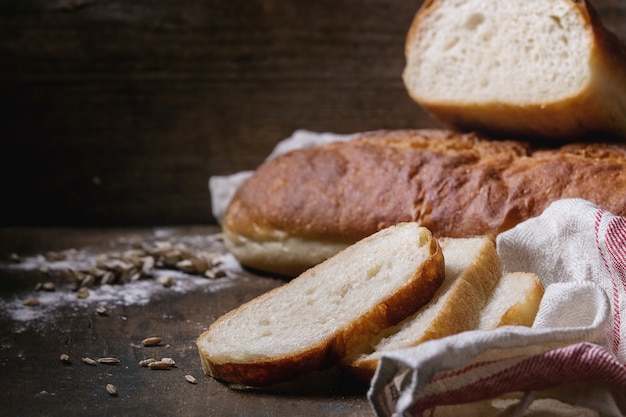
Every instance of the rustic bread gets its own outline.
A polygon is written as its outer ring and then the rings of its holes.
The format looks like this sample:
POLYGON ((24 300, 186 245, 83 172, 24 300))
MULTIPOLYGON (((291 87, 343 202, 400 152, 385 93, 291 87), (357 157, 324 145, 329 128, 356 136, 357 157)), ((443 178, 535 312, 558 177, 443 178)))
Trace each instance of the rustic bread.
POLYGON ((626 140, 626 48, 616 36, 606 30, 587 0, 431 0, 425 2, 416 15, 407 36, 405 48, 406 62, 403 79, 410 96, 434 117, 448 127, 461 131, 480 131, 510 137, 528 137, 570 141, 575 138, 597 134, 608 135, 626 140))
POLYGON ((515 272, 506 274, 500 278, 496 287, 488 304, 481 313, 478 329, 488 330, 507 325, 511 325, 532 326, 544 293, 544 287, 536 274, 525 272, 515 272))
POLYGON ((354 348, 385 328, 396 324, 428 302, 442 282, 444 274, 444 262, 440 247, 430 232, 414 223, 403 223, 383 230, 360 241, 287 283, 246 303, 218 319, 199 338, 197 343, 204 371, 213 377, 233 383, 255 386, 261 386, 295 378, 305 373, 335 364, 354 348))
POLYGON ((572 144, 555 149, 533 150, 525 142, 489 140, 475 134, 460 134, 445 130, 370 131, 350 141, 287 153, 264 164, 239 188, 225 213, 222 223, 227 247, 241 263, 250 267, 275 273, 295 276, 352 243, 383 228, 400 222, 414 221, 431 230, 436 237, 468 237, 500 233, 531 217, 539 215, 551 202, 564 198, 584 198, 618 215, 626 216, 626 144, 572 144))
POLYGON ((384 352, 411 347, 426 341, 477 328, 480 322, 481 312, 487 304, 501 275, 502 268, 501 261, 497 253, 494 240, 487 237, 473 238, 447 238, 439 239, 445 262, 445 277, 444 281, 431 300, 420 310, 397 325, 384 330, 366 345, 343 360, 341 364, 364 381, 369 381, 374 374, 380 357, 384 352))

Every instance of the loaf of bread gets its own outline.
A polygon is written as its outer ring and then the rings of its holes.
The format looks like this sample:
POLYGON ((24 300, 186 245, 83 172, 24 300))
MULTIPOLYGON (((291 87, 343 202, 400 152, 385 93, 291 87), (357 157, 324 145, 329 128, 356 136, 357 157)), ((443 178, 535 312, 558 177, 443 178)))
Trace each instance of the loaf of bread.
POLYGON ((402 77, 410 96, 435 118, 450 128, 460 131, 478 131, 500 136, 538 138, 569 141, 575 138, 609 135, 626 141, 626 46, 603 26, 597 14, 587 0, 428 0, 418 11, 408 33, 405 46, 406 64, 402 77))
POLYGON ((414 221, 431 230, 436 237, 468 237, 498 234, 531 217, 539 215, 550 203, 563 198, 584 198, 620 216, 626 216, 626 144, 569 144, 556 149, 532 149, 526 142, 489 140, 476 134, 460 134, 445 130, 397 130, 365 133, 353 140, 288 153, 263 164, 237 191, 226 211, 222 224, 227 247, 244 266, 274 273, 295 276, 351 244, 381 229, 400 222, 414 221))
POLYGON ((213 323, 198 339, 197 344, 204 371, 211 376, 228 382, 252 386, 261 386, 296 378, 300 375, 336 364, 343 357, 383 329, 396 324, 428 302, 442 283, 444 275, 444 261, 440 247, 430 232, 414 223, 403 223, 383 230, 358 242, 282 286, 262 295, 226 314, 213 323))
MULTIPOLYGON (((432 339, 436 339, 479 327, 482 311, 487 305, 501 276, 502 266, 493 239, 485 237, 473 238, 445 238, 439 239, 445 262, 445 276, 444 281, 429 303, 414 314, 395 326, 388 328, 370 340, 368 345, 362 346, 360 351, 356 351, 342 360, 342 365, 362 380, 368 382, 374 375, 380 356, 386 352, 411 347, 432 339)), ((506 299, 503 294, 499 299, 506 299)))

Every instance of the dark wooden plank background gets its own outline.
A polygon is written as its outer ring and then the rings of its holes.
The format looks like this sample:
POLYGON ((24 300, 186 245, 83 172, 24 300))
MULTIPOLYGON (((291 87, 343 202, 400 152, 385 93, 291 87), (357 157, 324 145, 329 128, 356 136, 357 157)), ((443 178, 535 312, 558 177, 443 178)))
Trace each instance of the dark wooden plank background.
POLYGON ((415 2, 379 1, 231 1, 33 1, 16 0, 3 3, 0 48, 2 59, 0 95, 3 116, 2 188, 11 197, 10 214, 2 219, 11 224, 155 224, 206 223, 211 221, 207 183, 209 176, 255 167, 278 141, 299 128, 345 132, 386 127, 419 126, 423 117, 406 96, 400 81, 403 36, 417 6, 415 2))
MULTIPOLYGON (((255 168, 278 141, 300 128, 343 133, 383 128, 435 127, 435 123, 407 96, 401 81, 404 36, 421 1, 374 0, 292 1, 260 0, 135 0, 3 0, 0 5, 0 96, 2 148, 0 155, 0 186, 4 195, 2 226, 114 226, 167 224, 212 224, 207 183, 209 176, 255 168)), ((626 7, 622 0, 595 0, 595 5, 608 26, 626 39, 626 7)))

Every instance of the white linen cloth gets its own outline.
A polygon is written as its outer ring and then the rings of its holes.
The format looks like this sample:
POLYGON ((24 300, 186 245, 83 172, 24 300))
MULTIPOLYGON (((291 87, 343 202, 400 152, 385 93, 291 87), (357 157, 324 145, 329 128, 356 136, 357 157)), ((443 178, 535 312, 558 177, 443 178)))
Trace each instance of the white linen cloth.
POLYGON ((533 328, 509 326, 489 331, 470 331, 425 343, 416 347, 384 354, 367 395, 378 416, 503 415, 584 415, 623 416, 626 412, 626 326, 622 319, 626 316, 626 219, 615 216, 584 200, 569 199, 555 202, 547 208, 541 216, 526 221, 497 237, 497 247, 506 272, 521 271, 534 272, 541 278, 546 290, 533 328))
MULTIPOLYGON (((506 272, 524 271, 537 273, 546 290, 533 328, 510 326, 488 331, 471 331, 428 342, 416 347, 384 354, 367 396, 377 416, 407 416, 625 416, 626 409, 626 219, 615 216, 581 199, 555 201, 541 216, 526 221, 498 237, 497 246, 506 272)), ((235 191, 253 172, 247 171, 232 175, 213 177, 209 180, 213 214, 219 221, 235 191)), ((289 151, 350 139, 355 136, 297 130, 291 137, 280 142, 266 160, 289 151)))

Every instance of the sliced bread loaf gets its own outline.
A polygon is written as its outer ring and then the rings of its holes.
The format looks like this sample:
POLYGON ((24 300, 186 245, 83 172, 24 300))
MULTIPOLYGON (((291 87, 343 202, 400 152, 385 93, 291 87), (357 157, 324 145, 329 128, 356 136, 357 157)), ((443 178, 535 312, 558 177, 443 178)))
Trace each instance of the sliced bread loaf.
POLYGON ((626 140, 626 47, 604 27, 587 0, 428 0, 418 12, 407 35, 405 50, 406 62, 403 78, 410 96, 434 117, 449 127, 463 131, 481 131, 509 137, 531 137, 570 141, 574 138, 596 134, 605 134, 626 140))
POLYGON ((444 273, 444 261, 440 247, 428 229, 411 222, 390 227, 360 241, 320 264, 308 270, 288 283, 258 297, 219 318, 199 337, 197 344, 204 372, 214 377, 228 382, 253 386, 261 386, 296 378, 305 373, 333 365, 355 348, 384 329, 399 322, 416 311, 430 300, 443 281, 444 273))
POLYGON ((445 280, 431 301, 415 314, 407 318, 396 326, 386 329, 370 341, 370 345, 362 347, 363 351, 354 353, 343 360, 341 364, 362 380, 369 381, 374 374, 380 356, 387 351, 411 347, 424 342, 478 327, 481 312, 488 302, 501 274, 501 261, 497 253, 494 240, 487 237, 477 237, 473 238, 439 238, 445 261, 445 280))
POLYGON ((488 304, 482 312, 480 318, 479 329, 490 330, 501 326, 510 325, 532 326, 544 293, 544 288, 539 278, 534 273, 520 272, 508 273, 501 277, 488 304))

